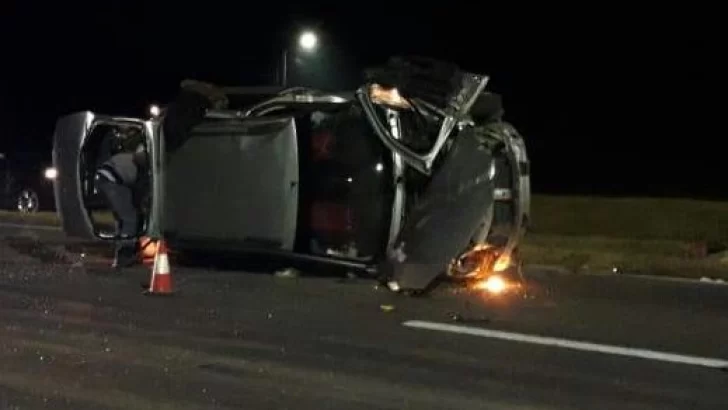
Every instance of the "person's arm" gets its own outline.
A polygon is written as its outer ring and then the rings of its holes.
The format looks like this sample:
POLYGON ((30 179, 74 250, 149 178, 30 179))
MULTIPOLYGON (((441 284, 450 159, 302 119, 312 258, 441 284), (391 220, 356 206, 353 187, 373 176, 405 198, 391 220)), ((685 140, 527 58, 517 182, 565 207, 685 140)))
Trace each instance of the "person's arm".
POLYGON ((148 155, 144 144, 140 143, 136 148, 133 154, 133 160, 138 169, 142 170, 146 170, 148 165, 148 155))

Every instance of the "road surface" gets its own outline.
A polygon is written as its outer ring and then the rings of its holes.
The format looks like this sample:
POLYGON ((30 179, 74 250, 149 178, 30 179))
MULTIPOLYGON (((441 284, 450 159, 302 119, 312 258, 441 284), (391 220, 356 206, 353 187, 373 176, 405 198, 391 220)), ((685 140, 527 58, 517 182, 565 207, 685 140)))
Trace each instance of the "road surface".
POLYGON ((119 275, 109 271, 94 251, 81 258, 82 247, 68 245, 58 230, 0 225, 0 409, 418 409, 727 409, 728 401, 728 287, 619 277, 571 276, 530 271, 527 297, 490 300, 478 294, 443 286, 427 298, 407 298, 376 288, 373 281, 307 275, 295 278, 208 268, 172 266, 177 293, 171 297, 143 297, 139 283, 148 279, 148 271, 137 268, 119 275))

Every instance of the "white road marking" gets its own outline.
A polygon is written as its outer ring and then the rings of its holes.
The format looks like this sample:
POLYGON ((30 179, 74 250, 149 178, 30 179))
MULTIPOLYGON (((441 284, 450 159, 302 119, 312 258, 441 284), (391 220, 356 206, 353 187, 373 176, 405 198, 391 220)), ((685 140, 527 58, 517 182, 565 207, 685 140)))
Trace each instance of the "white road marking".
POLYGON ((481 328, 414 320, 402 323, 407 327, 463 334, 503 340, 557 347, 583 351, 594 352, 668 362, 722 369, 728 369, 728 360, 692 356, 635 348, 602 344, 549 337, 502 331, 481 328))
POLYGON ((61 229, 60 227, 44 225, 19 224, 11 223, 0 223, 0 228, 7 228, 22 229, 39 230, 56 231, 60 231, 61 229))

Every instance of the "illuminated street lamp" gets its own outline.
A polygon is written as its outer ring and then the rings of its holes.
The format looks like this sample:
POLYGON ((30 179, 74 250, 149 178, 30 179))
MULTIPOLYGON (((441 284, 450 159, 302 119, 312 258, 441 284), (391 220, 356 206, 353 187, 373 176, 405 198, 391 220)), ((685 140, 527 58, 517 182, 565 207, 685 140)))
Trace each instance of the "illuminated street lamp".
POLYGON ((161 110, 159 106, 155 104, 151 104, 149 108, 149 112, 152 117, 155 118, 159 116, 161 112, 161 110))
POLYGON ((312 51, 316 47, 318 40, 316 34, 310 31, 308 31, 301 34, 299 38, 299 45, 301 49, 308 51, 312 51))
MULTIPOLYGON (((304 31, 299 35, 297 43, 299 49, 306 52, 314 52, 318 45, 318 37, 316 33, 312 31, 304 31)), ((288 69, 288 57, 289 51, 287 46, 283 51, 282 65, 281 76, 282 84, 284 87, 287 85, 288 69)))

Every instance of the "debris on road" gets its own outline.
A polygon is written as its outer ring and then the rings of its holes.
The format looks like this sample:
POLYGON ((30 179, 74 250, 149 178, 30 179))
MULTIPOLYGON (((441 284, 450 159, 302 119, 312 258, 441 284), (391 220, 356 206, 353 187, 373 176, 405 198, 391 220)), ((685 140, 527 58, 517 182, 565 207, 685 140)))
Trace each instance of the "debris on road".
POLYGON ((455 322, 462 323, 490 323, 491 319, 484 317, 467 317, 457 312, 450 312, 446 315, 448 315, 449 319, 455 322))
POLYGON ((457 322, 462 321, 462 315, 456 312, 449 312, 448 315, 449 318, 453 321, 457 322))
POLYGON ((384 304, 386 305, 380 305, 380 309, 384 312, 388 313, 393 311, 395 310, 395 306, 393 305, 388 305, 384 304))
POLYGON ((341 278, 336 282, 341 283, 349 283, 353 282, 358 279, 358 275, 354 272, 350 271, 348 271, 344 277, 341 278))
POLYGON ((4 239, 5 244, 11 249, 22 255, 25 255, 42 263, 51 264, 73 264, 79 261, 68 252, 67 252, 63 245, 45 242, 36 237, 18 236, 17 237, 9 236, 4 239))
POLYGON ((707 277, 701 277, 700 280, 700 282, 704 282, 718 284, 728 284, 725 280, 721 279, 714 279, 707 277))
POLYGON ((296 278, 300 276, 300 271, 294 268, 287 268, 274 272, 274 276, 276 277, 283 278, 296 278))

